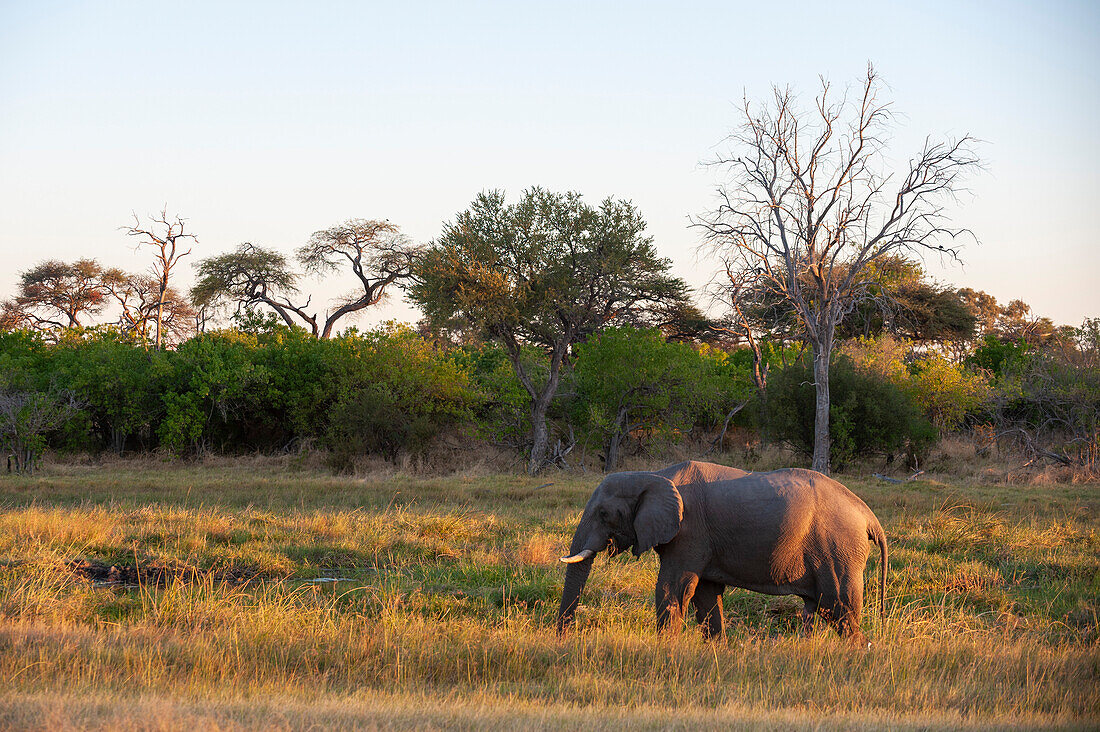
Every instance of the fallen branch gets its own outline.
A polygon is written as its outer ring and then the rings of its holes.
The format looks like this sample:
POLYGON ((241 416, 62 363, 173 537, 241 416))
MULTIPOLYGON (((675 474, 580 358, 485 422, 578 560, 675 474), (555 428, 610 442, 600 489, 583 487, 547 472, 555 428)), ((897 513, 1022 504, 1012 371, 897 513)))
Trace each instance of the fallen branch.
POLYGON ((899 484, 913 481, 919 476, 926 472, 922 470, 916 472, 904 480, 887 476, 879 473, 873 473, 872 476, 890 483, 899 484))

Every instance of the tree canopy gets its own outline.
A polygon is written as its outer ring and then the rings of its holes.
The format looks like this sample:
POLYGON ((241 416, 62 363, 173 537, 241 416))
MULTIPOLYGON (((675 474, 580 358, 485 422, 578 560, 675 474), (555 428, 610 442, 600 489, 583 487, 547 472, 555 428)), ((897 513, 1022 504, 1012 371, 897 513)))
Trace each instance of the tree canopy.
POLYGON ((658 257, 641 214, 631 202, 607 198, 598 207, 587 204, 577 192, 557 193, 536 187, 526 190, 516 203, 508 204, 502 191, 483 192, 443 230, 442 236, 425 251, 416 270, 410 294, 431 323, 446 324, 459 320, 505 347, 518 377, 532 401, 533 442, 529 466, 532 473, 543 467, 548 441, 545 413, 558 387, 561 370, 573 344, 643 309, 687 298, 687 286, 669 273, 669 260, 658 257), (539 383, 524 365, 520 350, 525 343, 540 346, 550 358, 546 381, 539 383))
POLYGON ((198 281, 191 291, 192 298, 198 306, 216 306, 233 303, 238 310, 258 305, 267 305, 289 326, 306 326, 315 337, 330 338, 341 319, 378 303, 384 298, 389 287, 408 278, 419 248, 402 235, 399 228, 387 221, 360 219, 350 219, 340 224, 313 233, 307 243, 296 251, 297 262, 308 274, 325 275, 347 268, 359 283, 356 289, 334 301, 324 317, 309 311, 311 300, 295 301, 301 274, 295 271, 286 257, 277 251, 247 242, 241 244, 236 250, 204 259, 197 265, 198 281))

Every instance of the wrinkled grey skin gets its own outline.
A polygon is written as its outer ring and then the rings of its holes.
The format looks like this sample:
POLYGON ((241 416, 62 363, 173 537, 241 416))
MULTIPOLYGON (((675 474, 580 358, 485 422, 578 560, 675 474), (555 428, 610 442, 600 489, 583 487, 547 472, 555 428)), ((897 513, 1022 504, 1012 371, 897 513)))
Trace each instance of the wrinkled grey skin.
POLYGON ((787 469, 757 473, 690 460, 655 472, 620 472, 606 476, 587 503, 572 540, 557 624, 559 634, 572 623, 578 600, 592 566, 594 554, 606 549, 611 555, 631 549, 637 557, 654 547, 661 559, 655 594, 658 628, 678 632, 689 603, 694 605, 696 618, 707 637, 723 636, 722 595, 726 587, 739 587, 767 594, 800 596, 804 601, 803 622, 808 632, 817 613, 844 637, 861 646, 867 642, 860 628, 863 599, 863 575, 872 542, 880 548, 880 614, 883 610, 888 548, 880 523, 864 502, 837 481, 809 469, 787 469))

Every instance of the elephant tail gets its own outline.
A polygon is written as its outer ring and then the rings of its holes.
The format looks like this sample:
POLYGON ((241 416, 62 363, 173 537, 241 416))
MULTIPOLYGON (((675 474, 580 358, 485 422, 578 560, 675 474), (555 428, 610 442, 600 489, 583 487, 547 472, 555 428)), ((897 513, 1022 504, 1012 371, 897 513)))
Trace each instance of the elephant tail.
POLYGON ((872 519, 868 527, 868 538, 880 548, 880 574, 878 603, 880 619, 885 621, 885 592, 888 569, 888 551, 885 533, 876 517, 872 515, 872 519))

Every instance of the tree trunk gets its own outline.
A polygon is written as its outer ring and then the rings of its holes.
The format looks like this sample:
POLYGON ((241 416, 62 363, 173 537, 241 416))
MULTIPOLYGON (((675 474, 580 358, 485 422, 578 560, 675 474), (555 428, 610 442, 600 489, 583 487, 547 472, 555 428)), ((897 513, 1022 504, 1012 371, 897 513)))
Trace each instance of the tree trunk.
POLYGON ((166 290, 167 272, 165 270, 164 278, 160 285, 160 292, 158 298, 156 324, 155 350, 160 351, 162 348, 162 319, 164 299, 164 294, 166 290))
POLYGON ((533 443, 528 470, 530 475, 534 475, 541 470, 546 460, 549 444, 549 432, 547 421, 549 408, 558 388, 560 373, 568 342, 568 338, 557 345, 551 359, 547 383, 541 391, 537 390, 522 368, 519 349, 509 349, 515 371, 533 399, 532 414, 533 443))
POLYGON ((550 389, 546 389, 536 399, 532 408, 532 419, 533 441, 528 469, 529 474, 534 475, 540 471, 545 461, 549 443, 549 432, 547 422, 547 414, 553 394, 550 389))
POLYGON ((614 423, 605 454, 605 461, 604 468, 605 472, 611 472, 617 466, 621 444, 625 436, 628 413, 628 408, 621 408, 614 423))
POLYGON ((814 378, 816 395, 814 433, 813 469, 826 475, 830 473, 830 411, 829 366, 831 347, 814 342, 814 378))
POLYGON ((110 436, 112 447, 115 453, 120 456, 123 454, 127 435, 124 431, 116 427, 111 427, 110 432, 110 436))

